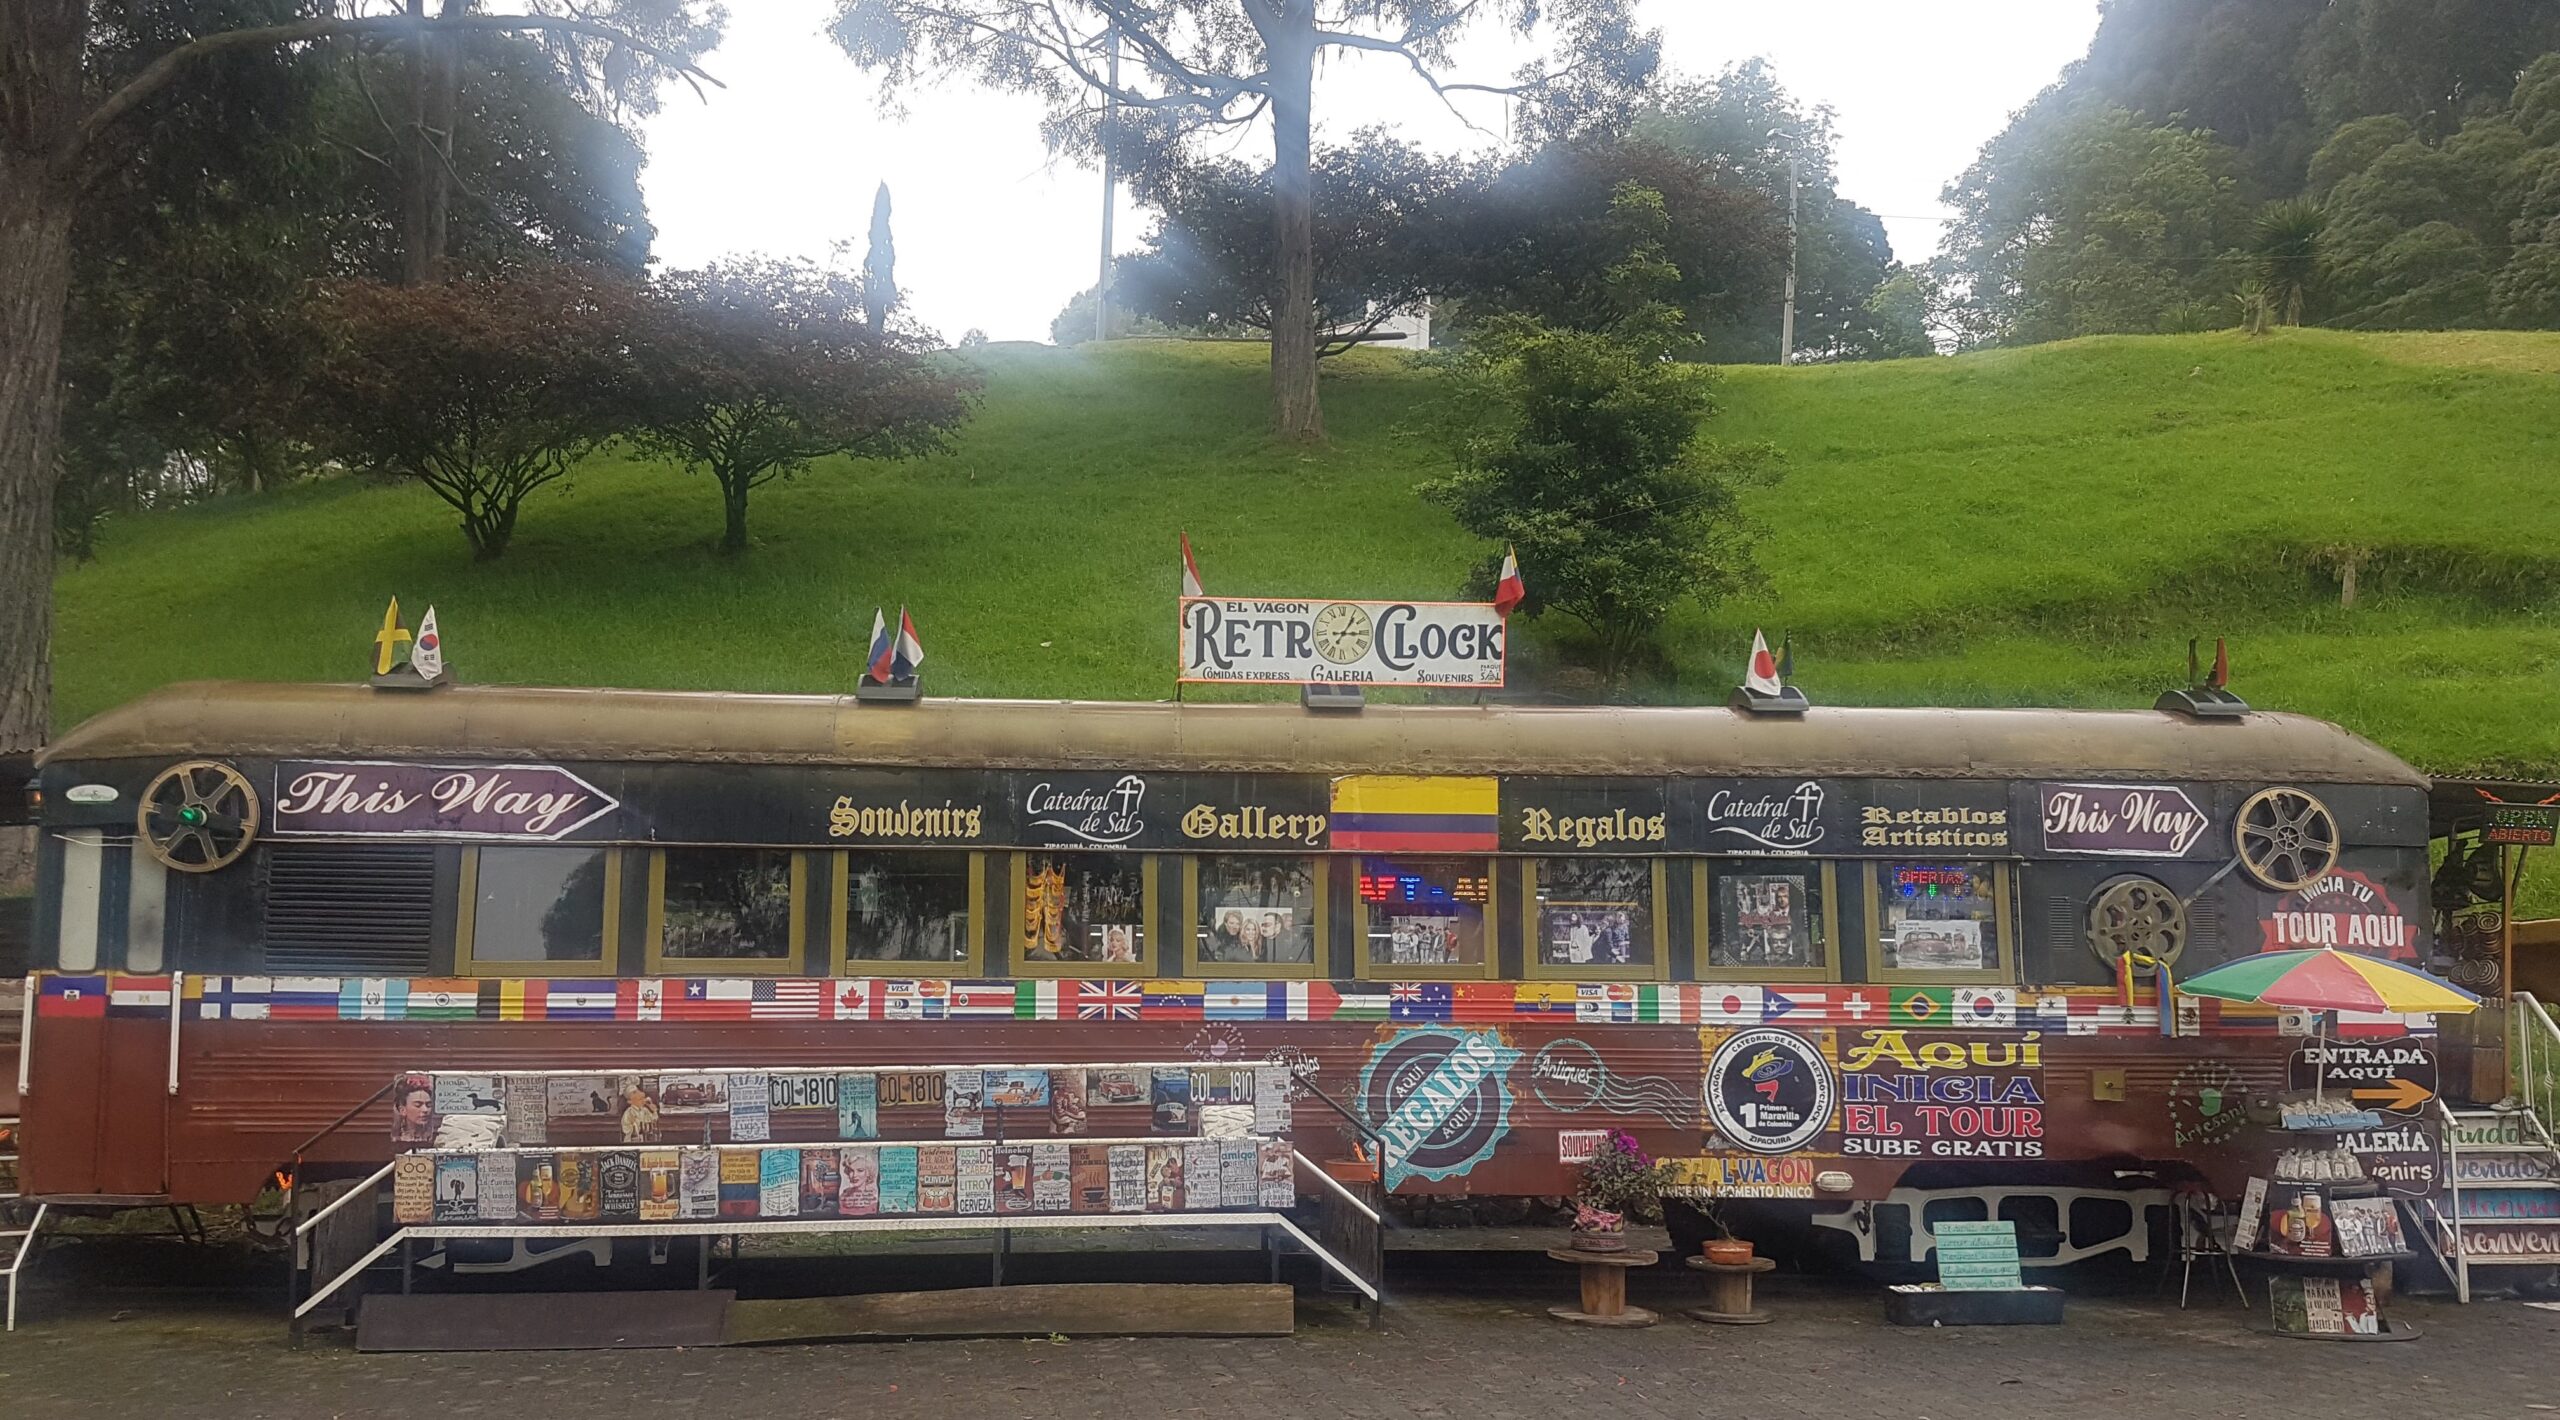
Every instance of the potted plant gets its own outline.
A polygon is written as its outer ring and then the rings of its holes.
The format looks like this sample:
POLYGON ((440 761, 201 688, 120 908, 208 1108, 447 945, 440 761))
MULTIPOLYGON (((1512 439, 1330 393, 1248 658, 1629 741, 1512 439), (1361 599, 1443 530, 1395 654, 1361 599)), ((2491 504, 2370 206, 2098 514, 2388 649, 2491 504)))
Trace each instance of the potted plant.
POLYGON ((1737 1238, 1724 1216, 1719 1199, 1708 1198, 1699 1201, 1699 1209, 1716 1230, 1717 1237, 1705 1242, 1702 1249, 1703 1255, 1708 1262, 1722 1266, 1737 1266, 1750 1263, 1754 1255, 1754 1244, 1748 1240, 1737 1238))
POLYGON ((1572 1242, 1575 1249, 1592 1252, 1614 1252, 1626 1249, 1625 1231, 1628 1220, 1651 1222, 1660 1218, 1660 1201, 1670 1166, 1651 1158, 1628 1131, 1613 1129, 1604 1135, 1593 1155, 1583 1164, 1573 1198, 1575 1213, 1572 1242))

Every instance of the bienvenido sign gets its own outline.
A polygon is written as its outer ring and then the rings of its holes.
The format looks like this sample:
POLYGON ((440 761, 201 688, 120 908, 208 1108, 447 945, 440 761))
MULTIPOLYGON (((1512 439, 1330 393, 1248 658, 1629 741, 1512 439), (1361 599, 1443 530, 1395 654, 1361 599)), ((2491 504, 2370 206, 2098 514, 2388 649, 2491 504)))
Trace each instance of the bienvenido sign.
POLYGON ((2041 784, 2039 814, 2045 848, 2054 854, 2173 858, 2185 856, 2205 834, 2211 816, 2177 787, 2149 785, 2041 784))
POLYGON ((1189 683, 1339 684, 1495 688, 1503 685, 1507 640, 1504 620, 1491 604, 1187 597, 1180 600, 1179 680, 1189 683))
POLYGON ((563 838, 619 807, 619 801, 566 769, 539 765, 437 765, 408 763, 283 760, 277 763, 273 831, 282 835, 347 836, 422 836, 479 839, 554 841, 563 838))

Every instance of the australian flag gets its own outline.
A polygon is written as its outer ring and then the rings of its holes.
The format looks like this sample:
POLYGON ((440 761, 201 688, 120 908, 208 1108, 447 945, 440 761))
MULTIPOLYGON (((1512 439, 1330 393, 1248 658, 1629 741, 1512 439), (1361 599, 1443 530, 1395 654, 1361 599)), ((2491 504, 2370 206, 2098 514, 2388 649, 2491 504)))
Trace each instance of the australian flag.
POLYGON ((1405 1022, 1447 1022, 1452 1019, 1455 993, 1453 985, 1445 982, 1397 984, 1391 989, 1389 1003, 1389 1020, 1405 1022))

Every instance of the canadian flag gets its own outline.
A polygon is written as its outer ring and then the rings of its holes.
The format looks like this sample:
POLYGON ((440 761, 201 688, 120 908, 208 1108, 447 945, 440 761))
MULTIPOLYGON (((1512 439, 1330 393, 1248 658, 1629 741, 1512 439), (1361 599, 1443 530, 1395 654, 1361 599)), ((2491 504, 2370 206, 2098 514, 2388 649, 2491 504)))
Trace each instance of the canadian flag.
POLYGON ((1506 617, 1525 599, 1525 587, 1520 574, 1514 549, 1506 545, 1506 552, 1494 592, 1493 604, 1498 614, 1506 617))
POLYGON ((1181 596, 1186 597, 1199 597, 1204 595, 1201 579, 1186 532, 1181 535, 1181 596))
POLYGON ((432 603, 426 610, 411 647, 410 666, 421 679, 433 680, 443 674, 444 664, 435 611, 432 603))
POLYGON ((1772 696, 1781 695, 1783 687, 1779 678, 1777 661, 1766 644, 1764 634, 1756 628, 1749 663, 1744 682, 1746 688, 1755 693, 1772 696))

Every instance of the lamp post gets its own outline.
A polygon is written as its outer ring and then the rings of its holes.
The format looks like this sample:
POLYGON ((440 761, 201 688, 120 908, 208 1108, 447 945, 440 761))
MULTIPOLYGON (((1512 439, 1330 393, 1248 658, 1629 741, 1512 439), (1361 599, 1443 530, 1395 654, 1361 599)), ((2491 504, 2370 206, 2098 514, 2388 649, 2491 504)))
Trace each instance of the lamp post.
POLYGON ((1096 342, 1109 340, 1114 234, 1116 174, 1114 143, 1116 136, 1116 94, 1120 81, 1120 48, 1115 24, 1108 31, 1108 85, 1104 92, 1104 110, 1102 126, 1102 148, 1103 201, 1099 271, 1096 293, 1096 342))
POLYGON ((1788 139, 1789 200, 1788 207, 1789 252, 1782 309, 1780 364, 1791 364, 1793 358, 1795 311, 1798 273, 1800 184, 1799 135, 1784 129, 1772 128, 1767 137, 1788 139))

